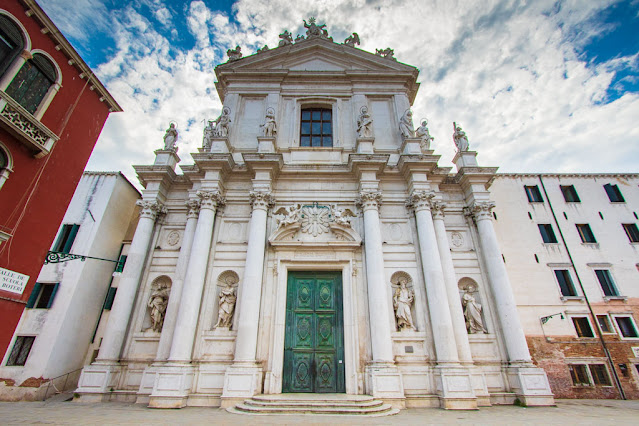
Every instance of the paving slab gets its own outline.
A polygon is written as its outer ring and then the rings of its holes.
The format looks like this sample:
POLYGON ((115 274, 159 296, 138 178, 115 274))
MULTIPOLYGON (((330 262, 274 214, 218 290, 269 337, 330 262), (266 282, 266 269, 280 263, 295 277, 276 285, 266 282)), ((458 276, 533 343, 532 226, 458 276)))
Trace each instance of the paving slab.
POLYGON ((460 424, 491 425, 528 425, 532 424, 555 425, 612 425, 639 424, 639 401, 597 400, 557 400, 557 406, 528 408, 512 406, 483 407, 477 411, 451 411, 429 408, 403 410, 395 416, 378 418, 361 418, 346 416, 283 415, 256 417, 250 417, 228 413, 225 409, 196 407, 168 410, 150 409, 143 405, 111 402, 107 403, 83 404, 72 402, 0 402, 0 422, 4 425, 27 424, 114 425, 167 424, 181 424, 264 425, 419 425, 460 424))

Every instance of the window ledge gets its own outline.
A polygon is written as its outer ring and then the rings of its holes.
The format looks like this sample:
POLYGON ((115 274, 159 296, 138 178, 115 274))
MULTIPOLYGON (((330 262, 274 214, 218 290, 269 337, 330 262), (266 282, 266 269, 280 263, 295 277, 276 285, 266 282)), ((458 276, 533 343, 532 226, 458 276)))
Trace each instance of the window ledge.
POLYGON ((45 156, 50 152, 59 137, 2 90, 0 90, 0 125, 13 135, 30 149, 38 159, 45 156))
POLYGON ((586 299, 582 296, 561 296, 560 299, 565 302, 566 301, 577 301, 582 302, 586 299))
POLYGON ((560 246, 561 244, 559 242, 549 243, 543 242, 542 244, 545 246, 560 246))
POLYGON ((599 249, 600 247, 599 243, 594 243, 582 242, 581 244, 582 246, 591 248, 595 249, 599 249))
POLYGON ((8 241, 12 236, 12 234, 10 234, 1 230, 0 231, 0 246, 1 246, 3 242, 8 241))
POLYGON ((627 300, 627 296, 604 296, 604 301, 619 300, 625 301, 627 300))

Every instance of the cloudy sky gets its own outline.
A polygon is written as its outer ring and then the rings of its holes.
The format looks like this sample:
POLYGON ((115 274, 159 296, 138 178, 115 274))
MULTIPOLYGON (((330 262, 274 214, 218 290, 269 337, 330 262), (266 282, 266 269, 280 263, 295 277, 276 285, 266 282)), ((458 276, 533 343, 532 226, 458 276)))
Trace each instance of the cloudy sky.
POLYGON ((226 50, 239 44, 246 57, 264 45, 277 46, 278 35, 286 29, 295 35, 304 33, 302 20, 313 16, 325 24, 337 43, 354 31, 360 35, 362 50, 391 47, 399 61, 419 68, 421 87, 413 107, 415 118, 428 118, 436 153, 443 155, 439 165, 448 166, 453 156, 452 121, 460 122, 469 137, 471 148, 479 152, 480 165, 499 166, 502 172, 639 172, 639 0, 531 0, 527 1, 489 0, 467 1, 441 0, 240 0, 235 2, 215 0, 74 0, 71 8, 68 0, 38 0, 42 6, 125 110, 110 116, 88 164, 88 170, 120 170, 137 183, 132 164, 151 164, 170 120, 177 121, 180 133, 179 146, 183 164, 193 162, 188 154, 201 144, 204 120, 218 116, 222 106, 214 87, 214 66, 226 61, 226 50))

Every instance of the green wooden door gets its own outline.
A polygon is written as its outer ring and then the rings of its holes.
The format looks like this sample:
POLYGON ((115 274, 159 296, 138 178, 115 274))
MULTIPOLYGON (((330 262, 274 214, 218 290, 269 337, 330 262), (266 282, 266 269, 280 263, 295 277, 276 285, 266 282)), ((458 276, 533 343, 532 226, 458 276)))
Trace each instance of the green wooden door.
POLYGON ((342 284, 340 272, 290 272, 288 277, 286 323, 283 380, 283 392, 295 393, 299 392, 320 393, 345 393, 343 339, 342 284))

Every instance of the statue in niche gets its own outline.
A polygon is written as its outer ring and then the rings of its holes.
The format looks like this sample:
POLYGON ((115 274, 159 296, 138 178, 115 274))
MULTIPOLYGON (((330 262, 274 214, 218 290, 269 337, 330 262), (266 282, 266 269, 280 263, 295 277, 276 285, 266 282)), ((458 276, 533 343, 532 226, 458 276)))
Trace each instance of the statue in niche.
POLYGON ((454 127, 454 131, 453 136, 454 142, 457 147, 458 151, 468 151, 469 145, 468 139, 465 133, 460 126, 453 122, 454 127))
POLYGON ((422 151, 430 150, 430 144, 434 139, 430 134, 427 126, 428 122, 426 119, 423 119, 420 126, 416 129, 415 134, 417 138, 421 139, 420 143, 420 147, 422 151))
POLYGON ((224 107, 221 114, 215 121, 216 127, 215 126, 214 136, 217 137, 224 137, 222 138, 228 137, 229 130, 229 126, 231 122, 230 117, 230 107, 224 107))
POLYGON ((175 149, 178 137, 178 132, 175 123, 171 122, 169 127, 166 131, 164 137, 164 150, 171 150, 175 149))
POLYGON ((228 49, 227 51, 227 55, 229 59, 229 62, 232 61, 238 60, 242 58, 241 48, 238 44, 235 49, 228 49))
POLYGON ((396 60, 394 57, 394 50, 387 47, 386 49, 376 49, 376 51, 375 55, 378 56, 389 59, 396 60))
POLYGON ((212 120, 208 120, 203 132, 203 142, 202 147, 206 150, 210 149, 212 144, 212 139, 215 135, 215 127, 214 123, 216 123, 212 120))
POLYGON ((358 34, 354 32, 354 33, 345 39, 344 44, 351 47, 355 47, 355 45, 360 45, 360 40, 358 34))
POLYGON ((464 294, 462 297, 462 302, 467 330, 469 334, 488 333, 484 326, 482 318, 482 307, 475 299, 471 293, 472 289, 466 289, 464 294))
POLYGON ((401 134, 403 138, 415 138, 415 132, 412 119, 413 112, 410 109, 405 111, 404 115, 400 119, 399 127, 401 134))
POLYGON ((151 327, 152 331, 161 332, 168 303, 170 288, 168 284, 160 282, 152 292, 147 305, 150 309, 151 327))
POLYGON ((372 118, 368 112, 368 108, 366 106, 362 106, 360 110, 360 115, 357 121, 357 130, 359 138, 369 138, 373 136, 372 127, 373 122, 372 118))
POLYGON ((292 44, 292 34, 285 30, 283 34, 279 34, 279 38, 281 39, 278 44, 278 47, 281 47, 292 44))
POLYGON ((412 317, 411 308, 414 298, 414 291, 407 286, 408 280, 404 277, 400 277, 398 281, 398 286, 395 290, 393 297, 393 305, 395 312, 397 327, 398 331, 411 330, 415 330, 412 317))
POLYGON ((233 316, 237 298, 236 293, 236 288, 237 280, 235 276, 229 275, 224 281, 225 286, 221 288, 219 295, 218 319, 215 328, 230 328, 232 323, 233 316))
POLYGON ((275 113, 273 108, 268 108, 266 112, 265 123, 259 127, 263 128, 262 129, 265 137, 275 137, 277 131, 277 127, 275 117, 275 113))

